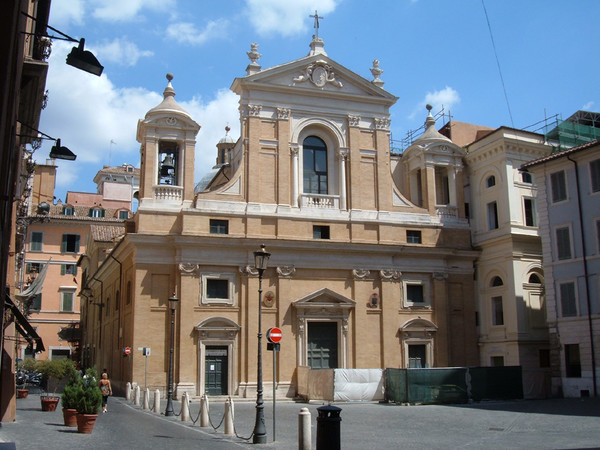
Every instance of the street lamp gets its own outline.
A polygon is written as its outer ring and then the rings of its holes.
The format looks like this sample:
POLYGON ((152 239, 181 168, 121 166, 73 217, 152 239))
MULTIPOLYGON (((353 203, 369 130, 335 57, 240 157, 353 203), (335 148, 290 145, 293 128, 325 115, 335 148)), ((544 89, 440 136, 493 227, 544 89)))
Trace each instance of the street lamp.
POLYGON ((170 350, 168 382, 167 403, 165 412, 165 416, 170 416, 174 415, 173 405, 172 401, 173 389, 173 371, 174 349, 174 338, 175 316, 175 312, 179 299, 173 294, 169 299, 169 304, 171 312, 171 327, 170 350))
POLYGON ((262 350, 261 346, 262 332, 262 280, 263 274, 267 267, 269 258, 271 254, 265 250, 265 246, 263 243, 260 250, 254 252, 255 266, 259 276, 258 303, 258 331, 257 382, 257 391, 256 414, 255 426, 253 433, 253 444, 265 444, 267 440, 264 413, 263 393, 262 370, 262 350))

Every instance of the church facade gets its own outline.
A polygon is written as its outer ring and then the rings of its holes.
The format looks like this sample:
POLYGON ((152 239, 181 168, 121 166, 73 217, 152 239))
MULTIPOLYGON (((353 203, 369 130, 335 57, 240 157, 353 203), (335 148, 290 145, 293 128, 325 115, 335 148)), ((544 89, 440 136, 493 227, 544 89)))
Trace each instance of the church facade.
POLYGON ((283 332, 277 370, 278 395, 296 396, 298 367, 331 368, 441 367, 479 365, 474 265, 479 253, 471 245, 470 227, 465 215, 463 149, 435 130, 435 120, 429 112, 424 133, 398 158, 390 153, 390 108, 398 99, 384 90, 378 61, 374 61, 369 81, 328 57, 322 40, 314 36, 307 57, 262 70, 256 45, 252 45, 246 76, 235 79, 230 88, 240 96, 241 137, 236 141, 226 136, 217 146, 217 166, 194 187, 194 153, 199 124, 177 104, 170 74, 163 101, 138 122, 137 138, 141 145, 139 208, 124 237, 101 262, 83 260, 82 319, 86 329, 82 345, 87 364, 108 369, 117 388, 130 380, 163 390, 167 382, 170 346, 170 296, 180 299, 175 312, 174 387, 175 396, 211 394, 255 397, 257 382, 257 334, 262 331, 264 382, 269 385, 272 373, 264 337, 267 328, 279 327, 283 332), (263 276, 261 296, 253 254, 263 244, 272 257, 263 276), (262 309, 262 330, 258 330, 258 301, 262 309), (150 356, 143 356, 140 348, 151 348, 150 356), (123 357, 124 346, 133 349, 129 356, 123 357))

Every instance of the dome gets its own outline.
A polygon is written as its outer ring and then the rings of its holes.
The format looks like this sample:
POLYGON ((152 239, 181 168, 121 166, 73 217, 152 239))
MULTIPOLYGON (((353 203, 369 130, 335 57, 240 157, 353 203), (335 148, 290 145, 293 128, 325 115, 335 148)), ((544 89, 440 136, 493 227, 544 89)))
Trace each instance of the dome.
POLYGON ((176 94, 172 86, 171 82, 173 78, 173 74, 167 73, 166 77, 168 81, 167 87, 165 89, 163 93, 163 101, 158 105, 147 112, 145 118, 158 113, 173 113, 185 115, 187 118, 191 119, 190 114, 186 111, 176 102, 174 98, 176 94))
POLYGON ((230 127, 228 126, 227 125, 225 129, 226 131, 226 135, 220 139, 219 144, 230 143, 230 144, 234 144, 235 142, 231 136, 229 136, 230 127))
POLYGON ((449 138, 445 136, 438 132, 435 126, 435 119, 431 113, 432 106, 428 104, 426 107, 429 112, 425 122, 425 130, 423 134, 417 139, 416 139, 414 143, 422 143, 428 141, 437 141, 441 140, 443 141, 452 142, 449 138))

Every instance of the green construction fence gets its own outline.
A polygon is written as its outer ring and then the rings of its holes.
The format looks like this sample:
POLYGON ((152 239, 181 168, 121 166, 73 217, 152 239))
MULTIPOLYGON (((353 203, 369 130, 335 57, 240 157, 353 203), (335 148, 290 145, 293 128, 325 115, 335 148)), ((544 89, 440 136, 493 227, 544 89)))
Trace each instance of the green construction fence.
POLYGON ((503 367, 463 367, 459 368, 401 369, 389 368, 385 370, 385 399, 390 402, 416 404, 468 403, 469 401, 523 399, 522 371, 520 366, 505 366, 503 367))

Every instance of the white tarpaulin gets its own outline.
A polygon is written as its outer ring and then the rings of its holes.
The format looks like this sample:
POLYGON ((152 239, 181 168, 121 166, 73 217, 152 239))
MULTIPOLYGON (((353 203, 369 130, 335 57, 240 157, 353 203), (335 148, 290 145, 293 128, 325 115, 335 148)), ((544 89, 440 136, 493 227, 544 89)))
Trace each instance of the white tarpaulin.
POLYGON ((334 369, 334 401, 378 401, 384 399, 384 386, 383 369, 334 369))

